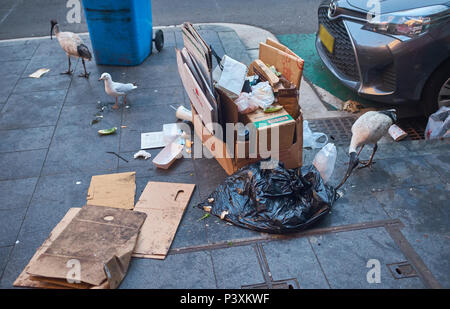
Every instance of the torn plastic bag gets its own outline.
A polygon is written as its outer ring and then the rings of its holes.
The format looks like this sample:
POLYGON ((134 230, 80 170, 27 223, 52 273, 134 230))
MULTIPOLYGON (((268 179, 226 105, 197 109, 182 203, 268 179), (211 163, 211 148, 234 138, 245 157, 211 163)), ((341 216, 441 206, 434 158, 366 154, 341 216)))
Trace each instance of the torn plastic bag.
POLYGON ((325 184, 316 168, 312 165, 294 169, 284 169, 282 162, 272 169, 262 169, 259 162, 242 168, 234 174, 226 178, 225 182, 217 188, 204 202, 200 203, 198 207, 236 225, 261 232, 274 233, 288 233, 300 231, 310 226, 328 214, 337 198, 336 190, 331 186, 325 184))

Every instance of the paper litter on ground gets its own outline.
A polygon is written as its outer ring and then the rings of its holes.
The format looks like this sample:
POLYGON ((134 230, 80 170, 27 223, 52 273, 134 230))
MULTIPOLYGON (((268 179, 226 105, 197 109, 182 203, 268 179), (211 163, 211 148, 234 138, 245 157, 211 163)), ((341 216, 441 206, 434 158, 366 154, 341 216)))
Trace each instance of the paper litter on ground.
POLYGON ((50 69, 43 68, 41 69, 40 69, 29 75, 29 77, 34 78, 39 78, 46 73, 50 71, 50 69))
POLYGON ((163 131, 157 131, 159 132, 154 132, 142 133, 141 136, 141 149, 145 149, 160 148, 165 147, 164 136, 163 131))

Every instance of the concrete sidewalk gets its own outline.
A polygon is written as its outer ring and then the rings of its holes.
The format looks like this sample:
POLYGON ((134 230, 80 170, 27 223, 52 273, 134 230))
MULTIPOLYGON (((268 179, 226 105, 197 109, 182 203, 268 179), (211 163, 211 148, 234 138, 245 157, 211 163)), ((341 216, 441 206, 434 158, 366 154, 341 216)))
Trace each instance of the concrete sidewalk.
MULTIPOLYGON (((287 237, 259 233, 229 225, 214 216, 198 221, 205 214, 194 206, 224 181, 226 174, 214 159, 180 159, 168 170, 156 169, 150 161, 134 160, 132 155, 140 149, 140 133, 161 130, 163 124, 177 121, 170 105, 190 105, 178 75, 174 47, 181 48, 183 44, 180 29, 176 27, 163 28, 166 43, 162 52, 153 54, 141 65, 134 67, 97 66, 94 61, 87 65, 92 77, 88 80, 76 76, 82 72, 81 62, 75 63, 74 77, 58 74, 66 69, 67 59, 56 40, 44 39, 0 42, 0 73, 2 77, 0 84, 0 288, 9 288, 35 252, 69 208, 83 206, 92 175, 136 170, 136 201, 149 181, 196 183, 196 189, 182 220, 168 256, 165 260, 133 259, 121 288, 238 288, 251 286, 309 288, 403 288, 450 287, 450 240, 448 199, 450 172, 449 159, 450 141, 409 141, 394 143, 387 141, 379 147, 372 170, 364 169, 356 171, 342 189, 342 198, 337 201, 331 214, 311 230, 287 237), (130 108, 111 109, 114 100, 105 94, 103 83, 96 81, 102 72, 109 72, 115 81, 138 82, 139 88, 128 97, 130 108), (381 263, 381 283, 371 284, 367 282, 367 262, 375 258, 381 263), (97 129, 119 127, 117 134, 103 137, 98 136, 97 129), (27 78, 28 74, 45 67, 52 70, 39 79, 27 78), (89 125, 101 106, 106 106, 102 119, 98 124, 89 125), (415 272, 406 274, 398 263, 410 264, 415 272), (107 151, 115 151, 130 162, 122 161, 107 151)), ((257 54, 255 50, 256 35, 238 35, 244 28, 210 24, 199 26, 200 34, 221 56, 226 54, 248 65, 257 54)), ((337 184, 346 169, 348 140, 342 140, 338 145, 338 159, 331 184, 337 184)), ((300 101, 307 119, 316 109, 321 110, 313 94, 302 88, 300 101)), ((304 164, 310 164, 317 150, 304 150, 304 164)), ((361 157, 370 155, 367 148, 361 157)), ((149 152, 155 157, 157 149, 149 152)))

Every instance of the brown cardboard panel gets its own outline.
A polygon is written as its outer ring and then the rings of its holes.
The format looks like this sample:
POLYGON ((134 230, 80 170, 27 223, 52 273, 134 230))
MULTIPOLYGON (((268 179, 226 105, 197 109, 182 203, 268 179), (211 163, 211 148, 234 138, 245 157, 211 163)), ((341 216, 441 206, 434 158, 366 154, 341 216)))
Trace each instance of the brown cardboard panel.
POLYGON ((52 288, 52 285, 45 282, 37 281, 32 279, 30 275, 26 272, 30 265, 36 261, 38 257, 42 254, 67 226, 79 211, 82 208, 70 208, 69 210, 60 222, 57 224, 48 237, 41 246, 35 253, 25 268, 15 281, 12 286, 21 287, 27 287, 48 288, 52 288))
POLYGON ((172 242, 184 213, 185 209, 188 204, 196 184, 173 183, 163 182, 148 182, 138 201, 134 210, 148 214, 147 218, 141 229, 133 254, 136 257, 164 259, 169 251, 172 242))
POLYGON ((84 206, 46 249, 27 269, 28 274, 35 277, 44 277, 50 280, 66 279, 70 269, 66 266, 71 259, 79 260, 81 269, 80 278, 81 283, 96 286, 104 284, 106 280, 111 288, 117 288, 127 271, 132 252, 136 243, 139 231, 146 217, 145 213, 109 207, 84 206))
POLYGON ((296 54, 283 44, 277 42, 270 38, 267 38, 266 40, 266 44, 273 47, 278 49, 288 54, 298 58, 302 60, 303 62, 303 59, 296 54))
POLYGON ((263 61, 267 65, 271 66, 272 65, 280 72, 291 82, 299 89, 301 78, 303 72, 303 68, 304 62, 301 58, 293 56, 283 51, 272 46, 268 45, 264 43, 260 43, 259 52, 259 59, 263 61))
POLYGON ((196 108, 203 122, 206 124, 212 123, 214 119, 213 108, 208 101, 207 97, 201 89, 188 67, 186 63, 183 61, 180 50, 176 49, 176 53, 178 69, 179 74, 186 92, 192 103, 196 108))
POLYGON ((135 172, 128 172, 124 173, 97 175, 92 177, 87 196, 87 205, 103 206, 126 209, 134 209, 135 189, 136 189, 135 180, 135 172))

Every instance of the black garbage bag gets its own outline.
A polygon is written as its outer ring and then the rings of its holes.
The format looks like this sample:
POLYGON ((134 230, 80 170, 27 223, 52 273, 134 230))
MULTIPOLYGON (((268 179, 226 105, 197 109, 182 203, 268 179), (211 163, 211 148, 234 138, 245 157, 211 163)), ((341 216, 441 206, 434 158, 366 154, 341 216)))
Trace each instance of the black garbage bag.
POLYGON ((208 198, 197 206, 227 221, 239 226, 262 232, 273 233, 286 233, 297 232, 310 226, 329 213, 333 204, 337 198, 336 190, 332 187, 324 184, 317 169, 312 165, 294 169, 285 169, 282 163, 272 169, 260 169, 260 162, 242 168, 232 175, 226 178, 225 182, 217 188, 208 198))

